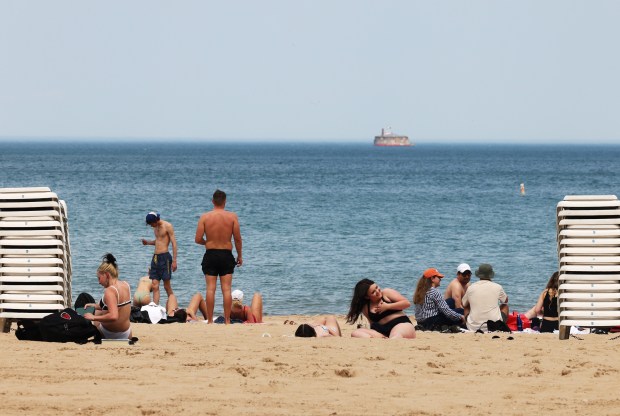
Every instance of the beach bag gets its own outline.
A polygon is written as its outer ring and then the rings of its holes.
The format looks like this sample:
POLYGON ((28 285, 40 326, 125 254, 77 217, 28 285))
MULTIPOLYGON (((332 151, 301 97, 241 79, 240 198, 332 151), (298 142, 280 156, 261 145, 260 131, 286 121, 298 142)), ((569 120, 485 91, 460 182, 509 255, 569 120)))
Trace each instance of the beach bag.
POLYGON ((133 323, 151 323, 149 316, 147 311, 143 311, 139 308, 141 307, 132 306, 131 308, 130 317, 130 322, 133 323))
POLYGON ((506 323, 508 327, 509 327, 511 331, 521 331, 527 328, 531 328, 531 323, 530 319, 523 314, 519 314, 518 312, 514 311, 509 315, 508 315, 506 323), (518 320, 520 317, 522 329, 518 329, 518 320))
POLYGON ((512 332, 510 328, 508 327, 506 323, 501 320, 493 321, 488 319, 487 324, 487 328, 488 332, 506 332, 510 333, 512 332))
POLYGON ((78 295, 74 304, 74 308, 77 310, 79 308, 84 308, 84 305, 96 303, 94 297, 88 293, 84 292, 78 295))
POLYGON ((43 341, 52 342, 74 342, 79 344, 83 344, 92 341, 96 343, 101 343, 101 335, 97 328, 88 320, 69 307, 62 311, 53 313, 41 319, 39 323, 39 330, 43 341))
POLYGON ((38 322, 31 320, 26 320, 22 321, 17 321, 17 328, 15 332, 16 337, 20 340, 37 341, 42 341, 41 335, 38 322))

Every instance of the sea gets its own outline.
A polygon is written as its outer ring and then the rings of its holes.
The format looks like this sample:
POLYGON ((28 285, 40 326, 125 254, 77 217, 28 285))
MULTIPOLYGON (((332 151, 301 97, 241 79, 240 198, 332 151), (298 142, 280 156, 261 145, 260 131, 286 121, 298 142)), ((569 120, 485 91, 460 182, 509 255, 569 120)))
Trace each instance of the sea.
MULTIPOLYGON (((533 306, 551 274, 558 268, 556 237, 556 205, 568 194, 620 194, 620 145, 419 144, 408 148, 375 147, 366 143, 151 142, 89 141, 47 141, 35 142, 0 142, 0 187, 47 186, 67 203, 73 264, 72 293, 88 292, 97 298, 102 292, 95 273, 103 254, 111 251, 118 259, 121 277, 135 287, 139 278, 147 273, 153 247, 141 245, 141 238, 152 238, 153 230, 144 223, 147 212, 155 210, 173 224, 178 245, 178 269, 173 275, 172 288, 184 305, 194 292, 205 292, 205 282, 200 265, 204 249, 193 241, 199 216, 212 208, 211 197, 216 188, 227 192, 227 209, 238 213, 242 233, 244 264, 234 272, 233 289, 242 289, 248 301, 254 291, 263 294, 265 315, 347 313, 354 285, 362 278, 372 278, 380 287, 394 288, 411 300, 417 282, 425 269, 433 266, 445 275, 442 287, 455 277, 458 263, 468 262, 474 270, 481 263, 493 264, 495 279, 508 293, 511 310, 523 311, 533 306)), ((215 311, 221 313, 221 291, 217 290, 215 311)))

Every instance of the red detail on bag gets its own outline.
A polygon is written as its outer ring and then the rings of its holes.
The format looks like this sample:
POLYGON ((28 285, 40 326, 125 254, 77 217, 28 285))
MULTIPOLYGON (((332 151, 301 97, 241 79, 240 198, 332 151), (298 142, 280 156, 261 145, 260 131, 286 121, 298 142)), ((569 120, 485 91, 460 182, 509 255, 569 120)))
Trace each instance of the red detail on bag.
POLYGON ((531 322, 529 318, 528 318, 523 314, 519 314, 518 312, 514 311, 507 317, 507 321, 506 323, 509 328, 513 331, 518 331, 517 324, 517 315, 520 315, 522 322, 522 329, 531 328, 531 322))
POLYGON ((71 320, 71 316, 67 313, 66 312, 62 312, 60 315, 61 318, 67 320, 71 320))

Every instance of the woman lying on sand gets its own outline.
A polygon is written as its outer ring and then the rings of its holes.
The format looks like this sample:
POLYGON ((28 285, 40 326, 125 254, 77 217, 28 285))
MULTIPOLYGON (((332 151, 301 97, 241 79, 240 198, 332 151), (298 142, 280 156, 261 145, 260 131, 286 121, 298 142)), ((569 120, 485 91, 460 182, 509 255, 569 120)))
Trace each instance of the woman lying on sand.
POLYGON ((183 309, 179 307, 175 294, 170 295, 166 304, 167 313, 169 317, 175 317, 180 322, 185 322, 198 321, 197 314, 199 309, 205 320, 207 315, 206 304, 201 294, 197 291, 192 297, 187 308, 183 309))
POLYGON ((330 315, 330 316, 321 317, 309 323, 300 325, 295 332, 295 337, 318 337, 341 336, 341 331, 338 323, 335 317, 330 315))
POLYGON ((371 279, 363 279, 356 284, 346 323, 355 324, 362 313, 367 318, 371 325, 371 329, 361 328, 354 330, 351 337, 370 338, 408 338, 413 339, 416 335, 414 326, 403 311, 411 306, 411 303, 396 290, 387 288, 382 291, 371 279))

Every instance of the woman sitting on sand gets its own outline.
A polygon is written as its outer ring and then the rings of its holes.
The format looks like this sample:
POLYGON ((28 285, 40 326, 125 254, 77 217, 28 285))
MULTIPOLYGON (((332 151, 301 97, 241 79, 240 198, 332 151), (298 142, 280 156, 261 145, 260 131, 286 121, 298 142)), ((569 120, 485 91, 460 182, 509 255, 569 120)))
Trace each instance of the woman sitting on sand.
POLYGON ((115 257, 109 253, 103 256, 102 262, 97 270, 98 283, 105 288, 103 295, 99 303, 90 304, 86 304, 85 307, 92 306, 96 309, 94 314, 88 313, 84 314, 85 318, 92 321, 97 327, 102 334, 104 339, 131 339, 130 317, 131 305, 131 296, 129 283, 119 280, 118 275, 118 268, 115 257))
POLYGON ((360 328, 351 333, 352 337, 369 338, 416 338, 415 328, 403 311, 411 306, 410 302, 396 290, 387 288, 382 291, 372 280, 363 279, 356 284, 347 319, 347 323, 354 324, 362 314, 367 318, 371 325, 370 329, 360 328))
POLYGON ((262 301, 262 296, 259 292, 254 293, 250 306, 243 305, 243 299, 244 295, 241 290, 234 290, 232 293, 232 298, 231 319, 239 320, 248 323, 262 323, 263 308, 262 301))
POLYGON ((537 317, 541 312, 543 316, 540 327, 540 332, 552 332, 559 329, 558 310, 557 304, 559 281, 559 272, 555 271, 548 281, 546 288, 542 291, 536 304, 532 309, 525 313, 525 316, 530 319, 537 317))
POLYGON ((147 305, 151 302, 152 282, 148 275, 140 278, 139 282, 134 294, 133 301, 133 306, 139 307, 147 305))
POLYGON ((299 326, 295 333, 295 337, 318 337, 341 336, 341 331, 338 323, 335 317, 330 315, 330 316, 321 317, 311 322, 299 326))
POLYGON ((424 271, 417 284, 413 299, 415 306, 415 315, 418 324, 427 330, 440 329, 444 325, 454 325, 465 324, 465 321, 462 309, 458 312, 450 308, 438 288, 444 275, 434 268, 430 268, 424 271))

